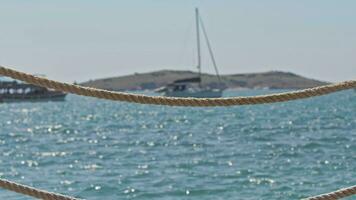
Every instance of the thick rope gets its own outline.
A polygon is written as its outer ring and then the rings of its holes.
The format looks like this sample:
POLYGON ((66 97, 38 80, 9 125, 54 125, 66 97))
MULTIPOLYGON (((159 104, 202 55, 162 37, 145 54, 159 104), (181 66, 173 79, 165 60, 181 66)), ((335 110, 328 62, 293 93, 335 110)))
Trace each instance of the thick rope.
POLYGON ((307 198, 303 200, 335 200, 347 197, 354 195, 356 195, 356 185, 350 187, 341 189, 333 192, 316 196, 307 198))
MULTIPOLYGON (((0 187, 14 192, 30 196, 36 198, 46 200, 77 200, 76 198, 63 195, 49 192, 47 191, 41 190, 28 186, 9 181, 4 179, 0 179, 0 187)), ((345 188, 329 193, 303 199, 304 200, 336 200, 354 195, 356 194, 356 185, 346 188, 345 188)))
POLYGON ((28 186, 9 181, 4 179, 0 179, 0 187, 11 191, 25 195, 27 195, 38 199, 49 200, 77 200, 76 198, 63 195, 50 192, 38 189, 28 186))
POLYGON ((35 85, 73 94, 94 97, 111 100, 130 102, 145 104, 167 105, 172 106, 197 106, 201 107, 210 106, 222 106, 245 105, 271 103, 289 101, 323 95, 347 89, 356 88, 356 80, 349 81, 317 87, 291 92, 279 93, 275 94, 246 97, 216 98, 176 98, 170 97, 150 96, 142 95, 120 92, 116 92, 86 87, 60 82, 47 79, 42 77, 38 77, 11 69, 0 66, 0 75, 6 76, 26 82, 35 85))
MULTIPOLYGON (((356 81, 349 81, 297 91, 275 94, 250 97, 215 98, 204 98, 200 99, 196 98, 183 98, 161 97, 156 97, 141 95, 120 92, 116 92, 86 87, 55 81, 40 77, 35 76, 7 68, 0 66, 0 75, 6 76, 33 84, 39 86, 49 88, 56 90, 75 94, 112 100, 131 102, 145 104, 151 104, 175 106, 223 106, 244 105, 270 103, 287 101, 323 95, 347 89, 356 88, 356 81)), ((16 183, 4 179, 0 179, 0 187, 12 191, 40 199, 49 200, 77 200, 73 197, 66 196, 59 194, 53 193, 16 183)), ((350 187, 326 194, 308 198, 305 200, 334 200, 350 196, 356 194, 356 186, 350 187)))

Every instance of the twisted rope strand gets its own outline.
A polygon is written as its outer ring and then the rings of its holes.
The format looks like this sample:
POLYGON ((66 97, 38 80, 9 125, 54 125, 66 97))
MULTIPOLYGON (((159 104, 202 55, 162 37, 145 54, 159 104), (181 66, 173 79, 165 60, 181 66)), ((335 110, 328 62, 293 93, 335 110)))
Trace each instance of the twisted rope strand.
POLYGON ((355 195, 356 195, 356 185, 350 187, 341 189, 330 193, 318 195, 319 196, 310 197, 303 200, 336 200, 350 196, 355 195))
MULTIPOLYGON (((0 187, 14 192, 30 196, 36 198, 46 200, 79 200, 75 198, 42 190, 41 190, 28 186, 9 181, 4 179, 0 179, 0 187)), ((350 187, 341 189, 336 191, 321 195, 310 197, 302 200, 336 200, 354 195, 356 194, 356 185, 350 187)))
POLYGON ((26 82, 31 84, 56 90, 68 93, 105 99, 119 101, 131 102, 143 104, 168 105, 169 106, 194 106, 198 107, 217 106, 223 106, 246 105, 270 103, 281 102, 307 98, 311 97, 324 95, 335 92, 348 89, 356 88, 356 80, 348 81, 322 86, 301 90, 289 92, 266 95, 253 96, 249 97, 214 98, 177 98, 171 97, 149 96, 129 93, 121 92, 116 92, 99 89, 80 86, 61 82, 47 79, 48 78, 39 77, 4 67, 0 65, 0 75, 6 76, 26 82))
MULTIPOLYGON (((119 92, 115 92, 99 89, 85 87, 51 80, 44 78, 35 76, 0 66, 0 75, 6 76, 33 84, 39 86, 49 88, 60 91, 80 95, 112 100, 121 101, 132 102, 144 104, 150 104, 176 106, 222 106, 247 105, 269 103, 288 101, 323 95, 347 89, 356 88, 356 80, 349 81, 296 91, 276 94, 247 97, 217 98, 204 98, 200 99, 196 98, 183 98, 161 97, 156 97, 119 92)), ((40 199, 49 200, 76 200, 76 198, 49 192, 13 182, 4 179, 0 179, 0 187, 12 191, 40 199)), ((353 187, 346 188, 330 193, 308 198, 305 200, 335 200, 356 194, 356 186, 351 186, 353 187)))
POLYGON ((25 195, 33 197, 38 199, 49 200, 79 200, 75 198, 67 196, 38 189, 28 186, 9 181, 4 179, 0 179, 0 187, 4 189, 8 190, 25 195))

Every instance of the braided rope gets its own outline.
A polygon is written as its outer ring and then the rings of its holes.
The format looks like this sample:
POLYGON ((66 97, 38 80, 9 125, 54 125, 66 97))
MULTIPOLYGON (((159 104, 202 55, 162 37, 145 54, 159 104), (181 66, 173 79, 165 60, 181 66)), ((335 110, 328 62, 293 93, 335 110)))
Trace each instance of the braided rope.
POLYGON ((333 192, 316 196, 307 198, 303 200, 335 200, 343 198, 354 195, 356 195, 356 185, 350 187, 341 189, 333 192))
POLYGON ((142 95, 120 92, 116 92, 86 87, 60 82, 47 79, 48 78, 38 77, 1 66, 0 67, 0 75, 6 76, 39 86, 49 88, 60 91, 80 95, 94 97, 111 100, 120 101, 131 102, 145 104, 165 105, 174 106, 198 106, 202 107, 209 106, 222 106, 245 105, 259 104, 281 102, 306 98, 323 95, 347 89, 356 88, 356 80, 349 81, 317 87, 291 92, 279 93, 275 94, 246 97, 216 98, 176 98, 170 97, 150 96, 142 95))
MULTIPOLYGON (((36 198, 46 200, 77 200, 76 198, 63 195, 49 192, 47 191, 41 190, 28 186, 9 181, 4 179, 0 179, 0 187, 14 192, 30 196, 36 198)), ((333 192, 303 199, 304 200, 336 200, 354 195, 356 194, 356 185, 350 187, 341 189, 333 192)))
POLYGON ((42 190, 37 189, 32 187, 20 184, 3 179, 0 179, 0 187, 14 192, 30 196, 36 198, 46 200, 77 200, 76 198, 63 195, 50 192, 42 190))
MULTIPOLYGON (((0 75, 6 76, 33 84, 39 86, 54 89, 59 91, 72 93, 74 94, 112 100, 138 103, 145 104, 150 104, 176 106, 222 106, 245 105, 269 103, 280 102, 306 98, 323 95, 347 89, 356 88, 356 81, 349 81, 297 91, 275 94, 250 97, 215 98, 205 98, 201 99, 195 98, 183 98, 161 97, 156 97, 141 95, 120 92, 116 92, 79 86, 51 80, 44 78, 35 76, 0 66, 0 75)), ((49 192, 9 181, 4 179, 0 179, 0 187, 12 191, 40 199, 49 200, 76 200, 76 198, 49 192)), ((335 200, 356 194, 356 186, 351 186, 353 187, 346 188, 330 193, 308 198, 305 200, 335 200)))

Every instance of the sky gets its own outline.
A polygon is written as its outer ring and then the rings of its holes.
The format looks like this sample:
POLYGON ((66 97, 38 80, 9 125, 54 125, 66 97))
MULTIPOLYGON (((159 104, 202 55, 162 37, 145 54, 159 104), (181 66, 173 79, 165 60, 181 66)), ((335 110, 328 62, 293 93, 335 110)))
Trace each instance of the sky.
MULTIPOLYGON (((356 79, 356 0, 300 0, 296 1, 288 0, 218 0, 124 0, 108 0, 104 1, 94 0, 59 0, 55 1, 41 0, 0 0, 0 65, 34 74, 43 74, 52 79, 69 82, 80 82, 100 78, 147 72, 164 69, 183 70, 196 70, 196 54, 194 20, 194 8, 198 6, 209 36, 220 72, 224 74, 258 72, 264 72, 272 70, 287 71, 311 78, 332 82, 356 79)), ((215 73, 211 63, 206 46, 202 43, 202 72, 215 73)))

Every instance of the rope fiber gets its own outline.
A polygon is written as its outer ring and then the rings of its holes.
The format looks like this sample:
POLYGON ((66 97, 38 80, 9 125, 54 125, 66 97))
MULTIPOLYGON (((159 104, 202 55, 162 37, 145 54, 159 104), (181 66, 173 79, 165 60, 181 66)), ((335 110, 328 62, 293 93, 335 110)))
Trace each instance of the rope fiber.
POLYGON ((0 66, 0 75, 6 76, 29 83, 35 85, 52 89, 68 93, 111 100, 137 103, 144 104, 166 105, 173 106, 194 106, 198 107, 217 106, 223 106, 246 105, 270 103, 281 102, 307 98, 317 96, 319 96, 335 92, 348 89, 356 88, 356 80, 348 81, 322 86, 297 91, 265 95, 246 97, 215 98, 176 98, 172 97, 150 96, 129 93, 121 92, 117 92, 80 86, 47 79, 42 77, 37 77, 33 75, 0 66))
POLYGON ((49 200, 80 200, 73 197, 71 197, 59 194, 46 191, 38 189, 28 186, 9 181, 5 179, 0 179, 0 187, 14 192, 33 197, 38 199, 49 200))
POLYGON ((350 187, 341 189, 333 192, 316 196, 307 198, 302 200, 335 200, 343 198, 354 195, 356 194, 356 185, 350 187))
MULTIPOLYGON (((282 93, 249 97, 216 98, 204 98, 200 99, 196 98, 179 98, 150 96, 119 92, 114 92, 105 90, 86 87, 71 84, 55 81, 40 77, 35 76, 1 66, 0 67, 0 75, 6 76, 26 82, 35 85, 73 94, 94 97, 111 100, 130 102, 145 104, 150 104, 176 106, 198 106, 202 107, 207 106, 223 106, 244 105, 270 103, 287 101, 300 99, 323 95, 347 89, 356 88, 356 80, 349 81, 317 87, 291 92, 282 93)), ((77 200, 76 198, 54 193, 9 181, 5 179, 0 179, 0 187, 14 192, 30 196, 35 198, 47 200, 77 200)), ((356 186, 351 186, 353 187, 345 188, 330 193, 308 198, 304 200, 335 200, 356 194, 356 186)))

